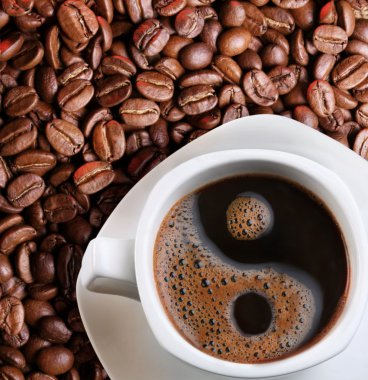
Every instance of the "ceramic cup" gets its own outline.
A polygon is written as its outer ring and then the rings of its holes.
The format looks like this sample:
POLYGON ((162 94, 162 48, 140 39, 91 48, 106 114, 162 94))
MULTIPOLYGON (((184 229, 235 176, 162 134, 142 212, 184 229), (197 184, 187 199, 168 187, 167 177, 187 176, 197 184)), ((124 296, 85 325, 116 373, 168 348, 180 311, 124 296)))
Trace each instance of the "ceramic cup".
POLYGON ((121 240, 109 238, 97 238, 91 241, 84 256, 79 280, 83 286, 93 291, 122 295, 140 300, 150 327, 159 343, 170 353, 190 364, 207 371, 226 376, 249 378, 258 378, 282 375, 302 370, 322 362, 338 354, 348 345, 357 329, 363 313, 368 292, 368 270, 367 239, 358 206, 344 182, 330 170, 306 158, 288 153, 269 150, 244 149, 222 151, 206 154, 187 161, 173 169, 163 176, 150 191, 140 217, 136 236, 134 240, 121 240), (209 183, 231 176, 249 173, 270 174, 288 179, 298 183, 319 197, 333 213, 339 224, 344 236, 348 252, 349 270, 349 286, 346 304, 337 321, 325 336, 313 345, 291 356, 271 362, 252 364, 235 363, 212 357, 197 349, 184 339, 171 323, 160 301, 154 280, 153 265, 153 251, 156 235, 163 218, 172 206, 185 195, 209 183))

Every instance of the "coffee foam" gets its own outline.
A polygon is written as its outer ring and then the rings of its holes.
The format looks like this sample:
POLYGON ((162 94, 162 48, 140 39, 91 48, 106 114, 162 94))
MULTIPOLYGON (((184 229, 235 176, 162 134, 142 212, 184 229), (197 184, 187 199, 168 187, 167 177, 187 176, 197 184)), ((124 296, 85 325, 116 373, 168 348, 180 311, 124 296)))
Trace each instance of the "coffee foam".
POLYGON ((199 238, 198 232, 193 222, 195 194, 184 198, 172 208, 160 226, 155 245, 154 270, 158 293, 167 314, 176 328, 186 340, 205 353, 225 360, 242 363, 253 363, 277 359, 292 352, 303 342, 311 328, 315 311, 315 302, 312 292, 304 285, 292 277, 270 268, 241 270, 226 262, 209 250, 199 238), (244 293, 257 293, 269 302, 272 312, 272 319, 268 328, 264 333, 256 335, 246 335, 239 330, 233 317, 233 308, 235 300, 244 293))
POLYGON ((272 226, 273 219, 272 210, 267 201, 263 199, 258 195, 251 193, 246 193, 238 196, 231 202, 227 209, 226 215, 227 223, 227 227, 232 237, 238 240, 254 240, 259 238, 267 232, 272 226))

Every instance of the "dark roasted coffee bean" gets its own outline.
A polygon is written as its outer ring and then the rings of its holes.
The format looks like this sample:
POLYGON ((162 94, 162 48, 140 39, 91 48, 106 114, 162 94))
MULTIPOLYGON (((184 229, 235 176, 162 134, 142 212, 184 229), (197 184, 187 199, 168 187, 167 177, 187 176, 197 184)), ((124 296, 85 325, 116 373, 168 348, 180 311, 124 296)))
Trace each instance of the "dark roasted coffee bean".
POLYGON ((47 252, 38 251, 31 256, 31 267, 32 275, 36 282, 44 284, 49 284, 54 282, 55 278, 55 269, 54 258, 51 252, 47 252))
POLYGON ((51 222, 56 223, 61 223, 66 222, 72 219, 76 216, 77 212, 77 208, 75 199, 71 196, 66 194, 55 194, 48 197, 45 201, 43 206, 46 219, 51 222))
POLYGON ((278 45, 274 44, 269 44, 263 48, 260 52, 260 56, 265 67, 269 67, 281 65, 282 66, 286 66, 288 62, 288 57, 284 49, 278 45))
POLYGON ((214 57, 212 64, 212 68, 220 74, 223 78, 226 81, 233 84, 240 84, 241 79, 242 75, 242 70, 235 60, 229 57, 220 55, 214 57))
POLYGON ((5 344, 11 347, 15 348, 19 348, 25 345, 27 342, 29 338, 29 330, 26 324, 24 323, 19 333, 14 335, 9 334, 4 331, 3 330, 1 336, 3 344, 5 344))
POLYGON ((330 115, 321 117, 319 119, 320 124, 323 129, 327 131, 332 132, 337 131, 344 123, 344 119, 342 111, 340 109, 336 108, 330 115))
POLYGON ((18 334, 21 330, 24 322, 25 310, 23 306, 21 301, 17 298, 10 296, 6 296, 8 297, 3 297, 0 301, 0 329, 6 333, 12 335, 18 334))
POLYGON ((244 94, 240 87, 236 85, 224 85, 220 90, 218 96, 218 104, 220 108, 222 108, 234 103, 245 105, 246 103, 245 95, 244 94))
POLYGON ((266 6, 260 9, 265 17, 266 22, 269 28, 271 28, 285 35, 291 34, 294 30, 295 26, 295 22, 293 17, 290 12, 286 10, 281 8, 266 6))
POLYGON ((93 37, 98 31, 98 23, 95 15, 81 0, 66 0, 59 8, 57 14, 57 18, 60 26, 67 37, 76 42, 82 43, 87 41, 93 37))
POLYGON ((193 128, 189 123, 183 122, 177 122, 172 125, 172 127, 169 132, 171 138, 175 144, 180 145, 184 142, 186 137, 192 132, 193 128))
POLYGON ((168 100, 170 101, 160 103, 160 112, 162 117, 166 120, 170 122, 175 122, 180 120, 184 118, 185 117, 185 113, 179 108, 175 99, 168 100))
POLYGON ((166 101, 171 99, 174 93, 174 84, 172 80, 167 75, 160 73, 156 71, 146 71, 139 74, 136 78, 136 87, 139 93, 146 98, 158 102, 166 101))
POLYGON ((221 86, 223 82, 222 76, 218 72, 214 70, 209 69, 206 69, 187 73, 181 77, 178 83, 179 87, 183 88, 190 87, 196 85, 209 85, 215 87, 221 86))
POLYGON ((0 240, 0 253, 8 255, 14 252, 15 248, 20 244, 27 241, 33 240, 36 236, 37 232, 33 227, 25 225, 19 225, 8 229, 1 235, 0 240))
POLYGON ((6 365, 1 367, 0 368, 0 377, 1 379, 10 380, 25 380, 25 378, 21 370, 13 366, 6 365))
POLYGON ((20 213, 23 209, 24 208, 18 207, 16 207, 12 206, 4 196, 0 194, 0 211, 9 214, 16 214, 20 213))
POLYGON ((335 67, 332 72, 332 79, 337 87, 343 90, 348 90, 353 88, 358 85, 365 80, 368 76, 368 64, 367 60, 363 57, 359 55, 352 55, 339 62, 335 67))
MULTIPOLYGON (((51 345, 51 343, 45 340, 34 334, 29 337, 29 338, 26 344, 24 345, 23 352, 26 358, 27 362, 31 364, 35 364, 35 359, 38 353, 42 348, 47 347, 51 345)), ((36 305, 41 305, 41 307, 45 307, 43 306, 46 305, 52 306, 48 303, 39 301, 29 300, 28 301, 28 306, 32 304, 32 307, 36 305)))
POLYGON ((288 67, 277 66, 269 71, 268 75, 273 84, 275 85, 280 95, 284 95, 288 93, 296 86, 297 82, 294 72, 288 67))
POLYGON ((124 101, 119 110, 119 113, 121 117, 123 122, 134 127, 141 128, 154 124, 159 118, 160 112, 158 105, 154 102, 150 100, 143 99, 137 98, 131 98, 125 101, 124 101))
POLYGON ((367 128, 368 126, 368 103, 362 103, 356 111, 355 116, 356 121, 364 128, 367 128))
POLYGON ((45 130, 47 138, 51 145, 57 152, 66 156, 72 156, 78 153, 82 149, 84 142, 84 137, 81 131, 76 127, 72 124, 66 121, 59 119, 54 119, 53 121, 47 124, 45 130))
POLYGON ((10 228, 14 226, 23 224, 24 222, 24 218, 20 215, 16 214, 14 215, 8 215, 0 219, 0 234, 9 228, 10 228))
POLYGON ((73 176, 75 185, 79 191, 85 194, 93 194, 101 190, 107 186, 113 181, 114 177, 114 173, 110 164, 105 162, 94 161, 84 164, 75 171, 73 176))
POLYGON ((203 42, 197 42, 184 47, 180 50, 179 55, 179 60, 182 65, 185 69, 192 70, 198 70, 202 69, 206 67, 211 63, 213 55, 213 50, 203 42))
POLYGON ((87 246, 86 245, 92 237, 93 229, 89 222, 88 222, 82 217, 77 215, 75 218, 70 221, 63 224, 62 227, 62 231, 65 236, 69 242, 83 246, 87 246))
POLYGON ((24 38, 22 34, 18 32, 12 32, 7 35, 3 38, 2 39, 0 43, 0 62, 5 62, 7 61, 16 55, 20 50, 24 42, 24 38))
POLYGON ((57 286, 52 284, 40 284, 34 283, 28 286, 28 293, 34 300, 48 301, 56 297, 58 290, 57 286))
POLYGON ((69 66, 59 75, 57 79, 60 85, 63 86, 67 85, 67 84, 76 79, 91 80, 93 76, 93 72, 89 67, 87 63, 83 62, 78 62, 69 66))
POLYGON ((42 43, 39 41, 30 39, 25 42, 20 50, 15 57, 13 57, 11 61, 13 66, 17 69, 24 71, 24 70, 28 70, 35 67, 42 61, 44 54, 44 49, 42 43))
POLYGON ((13 275, 13 271, 12 266, 7 256, 3 254, 0 254, 0 284, 7 282, 13 275))
MULTIPOLYGON (((31 299, 29 298, 23 302, 24 308, 25 320, 30 326, 35 327, 39 319, 45 316, 50 316, 55 315, 55 310, 49 302, 31 299)), ((30 361, 28 357, 26 351, 25 355, 28 361, 30 361)), ((31 337, 27 344, 31 343, 31 337)))
POLYGON ((336 87, 333 87, 336 102, 336 106, 341 108, 344 109, 349 109, 347 110, 353 109, 358 106, 358 101, 346 90, 342 90, 336 87))
POLYGON ((292 108, 299 105, 306 105, 307 103, 307 92, 308 84, 305 82, 298 82, 296 85, 290 92, 283 96, 283 102, 286 108, 292 108))
POLYGON ((233 103, 228 106, 225 110, 223 114, 222 124, 223 123, 224 124, 231 121, 244 117, 249 116, 249 112, 246 106, 241 104, 233 103))
POLYGON ((60 58, 60 52, 59 50, 61 45, 59 35, 59 30, 57 26, 53 25, 46 31, 45 38, 44 49, 45 47, 45 58, 48 64, 55 70, 61 69, 62 65, 60 58))
POLYGON ((151 147, 146 147, 135 154, 131 159, 128 165, 127 170, 128 174, 133 178, 131 179, 137 180, 141 178, 166 158, 166 154, 157 148, 151 147))
POLYGON ((14 117, 15 116, 23 116, 30 112, 38 100, 37 92, 33 88, 26 86, 18 86, 11 89, 5 96, 3 102, 4 111, 5 111, 7 115, 14 117))
POLYGON ((320 80, 316 80, 308 86, 307 96, 308 102, 313 111, 320 117, 331 115, 335 108, 335 98, 333 90, 329 83, 325 81, 320 80))
POLYGON ((19 17, 15 17, 14 21, 19 30, 23 31, 24 32, 34 32, 43 25, 46 20, 46 19, 37 13, 35 12, 31 12, 27 14, 19 17))
POLYGON ((177 14, 175 20, 175 28, 178 35, 189 38, 195 38, 201 33, 204 26, 205 21, 202 12, 197 8, 190 7, 186 7, 177 14))
POLYGON ((217 40, 223 29, 223 28, 219 21, 210 19, 211 20, 206 21, 200 35, 200 38, 214 53, 217 52, 217 40))
POLYGON ((97 86, 96 97, 101 106, 106 107, 112 107, 117 105, 121 103, 131 95, 132 89, 131 83, 129 79, 125 76, 121 74, 115 74, 117 75, 110 76, 98 82, 97 86))
POLYGON ((57 344, 63 344, 67 343, 70 338, 72 333, 61 318, 56 316, 46 316, 39 319, 37 323, 38 332, 40 337, 52 343, 57 344))
POLYGON ((32 275, 30 261, 30 256, 36 252, 37 248, 36 244, 33 242, 27 242, 22 244, 17 248, 15 256, 15 268, 18 276, 24 283, 28 284, 33 283, 34 279, 32 275))
POLYGON ((32 149, 23 152, 17 155, 14 159, 12 165, 12 170, 16 173, 29 173, 36 174, 40 176, 44 175, 49 171, 53 169, 56 165, 56 159, 55 155, 50 152, 45 151, 41 150, 32 149))
POLYGON ((236 58, 237 62, 244 71, 244 69, 248 70, 255 69, 262 70, 262 66, 263 64, 261 59, 259 55, 255 51, 248 49, 246 51, 241 54, 236 58))
POLYGON ((341 52, 347 47, 348 37, 344 29, 340 28, 339 26, 329 25, 321 25, 314 30, 313 38, 313 42, 316 48, 323 53, 336 55, 341 52))
POLYGON ((83 214, 89 211, 90 205, 90 200, 88 195, 80 193, 70 182, 66 182, 60 186, 60 190, 65 194, 71 195, 74 199, 76 203, 78 214, 83 214))
POLYGON ((104 161, 111 162, 115 161, 119 159, 123 156, 125 149, 125 138, 124 131, 122 127, 117 121, 112 120, 104 123, 104 121, 98 123, 94 129, 93 134, 93 146, 94 150, 100 159, 104 161))
POLYGON ((68 179, 73 173, 75 169, 74 165, 70 163, 66 163, 58 166, 52 171, 49 177, 49 181, 51 185, 56 187, 64 182, 68 180, 68 179))
POLYGON ((121 74, 130 77, 136 73, 136 68, 133 62, 128 58, 124 56, 118 56, 108 56, 103 59, 101 63, 101 69, 103 74, 108 75, 121 74))
POLYGON ((9 201, 13 206, 18 207, 25 207, 29 206, 36 201, 41 197, 43 193, 45 188, 45 184, 42 178, 38 175, 31 173, 26 173, 28 174, 23 174, 17 177, 8 185, 7 190, 7 197, 9 201))
POLYGON ((0 347, 0 360, 7 365, 10 365, 15 367, 19 369, 23 369, 26 365, 26 361, 24 355, 18 349, 2 345, 0 347))
POLYGON ((11 279, 1 285, 2 292, 3 296, 7 296, 14 297, 20 300, 23 300, 26 296, 27 295, 26 288, 26 284, 20 279, 16 277, 12 277, 11 279))
POLYGON ((116 185, 110 187, 102 192, 97 202, 99 209, 106 215, 110 215, 115 208, 121 200, 127 193, 131 187, 130 185, 126 185, 122 186, 120 185, 116 185))
POLYGON ((162 74, 166 75, 172 79, 172 80, 176 80, 180 77, 185 73, 185 71, 183 67, 177 59, 169 57, 165 57, 161 59, 155 64, 155 69, 162 74))
POLYGON ((188 115, 196 115, 208 111, 212 109, 217 105, 218 99, 214 90, 213 87, 204 85, 199 85, 186 88, 181 92, 178 98, 178 104, 181 109, 188 115))
POLYGON ((156 19, 149 19, 140 24, 133 34, 133 41, 136 48, 142 51, 147 57, 153 56, 161 52, 164 47, 169 39, 169 33, 167 29, 161 25, 160 21, 156 19))
POLYGON ((250 71, 244 76, 243 81, 243 88, 247 96, 255 103, 262 106, 269 106, 275 103, 278 98, 278 93, 277 89, 268 76, 262 71, 254 69, 250 71))
POLYGON ((208 130, 210 130, 216 127, 220 124, 221 120, 221 112, 219 108, 215 108, 211 110, 201 114, 187 117, 187 118, 191 125, 201 129, 208 130))
POLYGON ((41 349, 37 356, 36 361, 38 367, 44 372, 51 375, 60 375, 65 373, 69 371, 72 367, 74 363, 74 357, 71 351, 65 347, 61 346, 53 346, 41 349))
MULTIPOLYGON (((144 130, 140 130, 132 133, 128 136, 126 143, 126 155, 130 155, 141 149, 141 148, 153 145, 153 143, 148 132, 144 130)), ((156 123, 151 126, 153 127, 156 123)))
POLYGON ((70 111, 71 112, 79 110, 88 104, 92 98, 94 94, 94 88, 90 81, 81 79, 77 79, 70 82, 64 87, 60 89, 57 95, 57 100, 59 107, 66 111, 70 111))
POLYGON ((166 148, 169 143, 168 125, 166 121, 164 119, 160 118, 157 122, 149 127, 149 134, 153 143, 160 148, 166 148))

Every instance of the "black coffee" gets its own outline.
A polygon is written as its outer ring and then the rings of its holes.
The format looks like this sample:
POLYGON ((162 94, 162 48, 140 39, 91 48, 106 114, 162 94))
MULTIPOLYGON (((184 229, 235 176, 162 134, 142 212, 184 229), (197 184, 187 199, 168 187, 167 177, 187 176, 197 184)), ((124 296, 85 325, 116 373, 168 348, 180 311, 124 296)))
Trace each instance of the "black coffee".
POLYGON ((219 358, 235 362, 250 363, 274 360, 297 351, 321 338, 334 323, 344 303, 347 289, 348 270, 346 250, 342 234, 334 218, 322 202, 303 188, 283 179, 264 175, 249 175, 230 178, 209 185, 183 198, 173 206, 161 224, 156 240, 154 256, 154 269, 157 288, 163 305, 172 322, 185 339, 204 352, 219 358))

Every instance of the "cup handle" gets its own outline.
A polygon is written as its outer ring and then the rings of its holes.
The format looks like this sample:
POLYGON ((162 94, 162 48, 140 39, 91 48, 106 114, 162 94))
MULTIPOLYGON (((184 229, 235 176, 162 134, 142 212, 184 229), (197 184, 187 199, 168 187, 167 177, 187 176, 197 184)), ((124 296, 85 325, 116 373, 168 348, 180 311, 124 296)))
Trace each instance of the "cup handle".
POLYGON ((139 297, 135 274, 134 257, 134 240, 125 240, 103 237, 97 237, 90 242, 84 254, 80 276, 82 286, 93 292, 117 295, 128 297, 139 301, 139 297))

